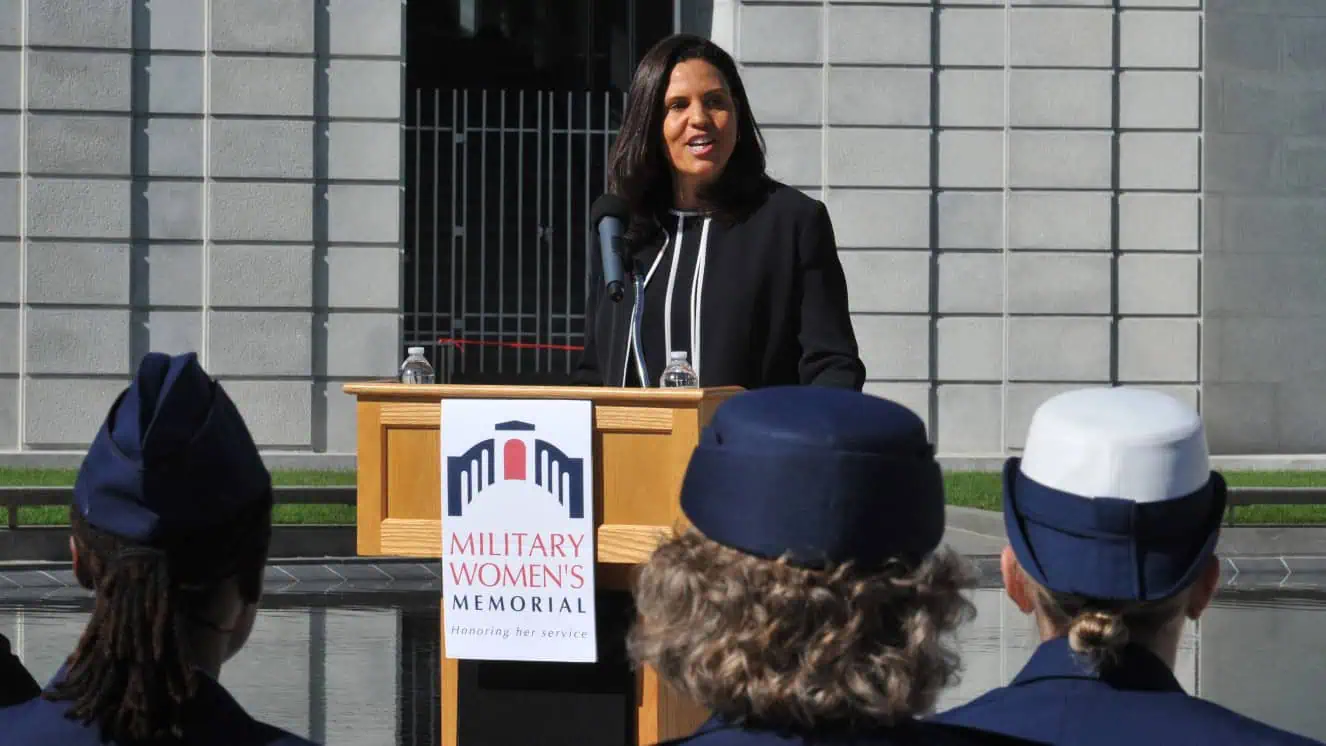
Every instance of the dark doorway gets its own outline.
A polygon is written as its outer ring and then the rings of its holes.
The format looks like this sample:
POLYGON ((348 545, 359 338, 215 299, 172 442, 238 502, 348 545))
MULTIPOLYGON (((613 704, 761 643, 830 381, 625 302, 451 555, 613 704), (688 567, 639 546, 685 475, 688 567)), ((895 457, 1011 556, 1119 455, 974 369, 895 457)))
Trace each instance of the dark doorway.
POLYGON ((567 378, 582 344, 589 253, 594 246, 585 226, 589 205, 603 190, 607 156, 621 116, 626 90, 642 52, 672 31, 673 3, 654 0, 434 0, 407 4, 405 148, 405 343, 426 347, 442 382, 559 383, 567 378))

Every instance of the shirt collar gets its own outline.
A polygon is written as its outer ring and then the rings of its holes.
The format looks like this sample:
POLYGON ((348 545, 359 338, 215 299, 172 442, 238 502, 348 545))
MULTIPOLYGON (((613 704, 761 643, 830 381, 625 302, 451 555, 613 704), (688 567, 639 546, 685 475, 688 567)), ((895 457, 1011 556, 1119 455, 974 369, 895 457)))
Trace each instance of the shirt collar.
POLYGON ((1094 672, 1071 650, 1067 638, 1061 637, 1042 643, 1010 685, 1019 686, 1046 679, 1069 679, 1098 680, 1116 689, 1147 691, 1184 691, 1169 667, 1154 654, 1142 646, 1128 645, 1121 654, 1119 661, 1104 672, 1094 672))

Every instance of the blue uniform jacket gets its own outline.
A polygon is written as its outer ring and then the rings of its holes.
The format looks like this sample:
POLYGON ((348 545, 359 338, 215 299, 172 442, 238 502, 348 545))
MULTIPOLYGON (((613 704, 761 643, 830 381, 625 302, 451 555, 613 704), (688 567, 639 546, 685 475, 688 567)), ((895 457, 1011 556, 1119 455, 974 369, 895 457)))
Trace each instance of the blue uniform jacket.
POLYGON ((934 716, 933 721, 1004 733, 1051 745, 1098 746, 1174 746, 1178 744, 1201 744, 1205 746, 1320 746, 1317 742, 1262 723, 1186 693, 1167 665, 1152 653, 1138 646, 1128 646, 1118 665, 1103 676, 1093 674, 1077 661, 1065 637, 1043 643, 1009 686, 995 689, 967 704, 934 716))
POLYGON ((8 639, 0 634, 0 707, 8 706, 26 701, 38 695, 40 691, 40 687, 18 658, 12 654, 8 639))
POLYGON ((728 723, 718 718, 712 718, 688 737, 662 742, 657 746, 921 746, 1017 746, 1028 743, 1023 740, 996 734, 912 720, 871 732, 848 736, 828 735, 812 737, 744 727, 728 723))
MULTIPOLYGON (((247 713, 220 684, 207 675, 200 675, 192 716, 186 727, 184 742, 192 746, 316 746, 312 742, 256 720, 247 713)), ((69 703, 49 701, 40 697, 0 710, 0 743, 7 746, 131 746, 115 742, 102 743, 96 725, 85 726, 64 716, 69 703)))

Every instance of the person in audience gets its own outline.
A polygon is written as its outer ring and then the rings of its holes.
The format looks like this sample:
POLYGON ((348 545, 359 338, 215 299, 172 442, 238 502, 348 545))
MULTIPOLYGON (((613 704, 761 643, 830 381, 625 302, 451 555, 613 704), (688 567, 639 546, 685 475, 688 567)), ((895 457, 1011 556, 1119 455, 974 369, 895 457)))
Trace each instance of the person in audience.
POLYGON ((82 464, 73 492, 71 549, 77 582, 95 592, 95 607, 74 652, 37 699, 0 711, 0 741, 17 746, 69 746, 165 744, 301 746, 311 742, 251 718, 217 681, 221 666, 243 646, 255 621, 271 532, 272 482, 243 419, 221 386, 204 373, 193 353, 174 357, 152 352, 144 358, 131 384, 113 403, 82 464))
POLYGON ((1034 414, 1022 456, 1008 459, 1003 474, 1003 508, 1009 544, 1002 552, 1001 566, 1006 594, 1022 613, 1033 615, 1042 642, 1012 683, 936 717, 936 721, 1022 737, 1041 743, 1089 746, 1200 744, 1207 746, 1316 743, 1188 695, 1172 672, 1186 621, 1198 619, 1211 602, 1220 576, 1215 550, 1226 503, 1226 482, 1211 469, 1202 421, 1192 408, 1159 392, 1129 388, 1099 388, 1070 391, 1047 400, 1034 414))
POLYGON ((737 395, 719 407, 690 460, 681 491, 681 508, 692 526, 661 543, 641 570, 635 595, 639 616, 627 639, 633 661, 653 667, 666 683, 713 714, 694 734, 678 741, 703 746, 790 746, 833 742, 856 745, 1010 743, 1014 740, 918 722, 917 716, 931 709, 941 689, 956 680, 960 657, 946 639, 974 610, 962 593, 970 583, 965 563, 950 550, 939 548, 945 525, 943 480, 921 419, 892 401, 844 389, 793 386, 766 388, 737 395))
POLYGON ((40 691, 39 685, 17 656, 12 653, 10 642, 4 635, 0 633, 0 707, 8 706, 26 701, 36 696, 40 691))

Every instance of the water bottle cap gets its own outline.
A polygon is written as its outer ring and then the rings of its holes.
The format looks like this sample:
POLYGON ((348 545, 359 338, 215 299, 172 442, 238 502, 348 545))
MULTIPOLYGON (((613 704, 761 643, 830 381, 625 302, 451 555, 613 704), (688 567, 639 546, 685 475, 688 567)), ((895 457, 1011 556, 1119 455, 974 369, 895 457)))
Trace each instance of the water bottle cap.
POLYGON ((685 351, 671 351, 669 357, 670 360, 688 360, 688 353, 685 351))
POLYGON ((425 351, 425 348, 420 346, 416 346, 412 347, 407 347, 407 354, 412 355, 423 355, 425 351))

